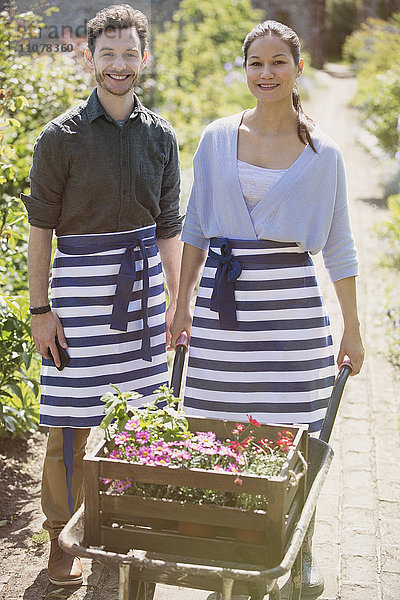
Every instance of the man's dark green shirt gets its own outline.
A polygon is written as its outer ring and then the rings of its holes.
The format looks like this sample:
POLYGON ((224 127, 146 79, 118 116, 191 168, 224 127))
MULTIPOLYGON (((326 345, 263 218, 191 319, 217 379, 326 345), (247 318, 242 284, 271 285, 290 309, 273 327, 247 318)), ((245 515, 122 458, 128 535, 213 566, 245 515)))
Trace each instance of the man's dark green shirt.
POLYGON ((179 212, 180 175, 178 144, 174 131, 169 123, 142 105, 136 96, 133 112, 122 127, 108 115, 98 99, 96 88, 87 100, 48 123, 36 141, 30 174, 31 182, 31 195, 20 195, 28 211, 28 218, 31 225, 41 228, 55 229, 57 235, 63 235, 128 231, 155 224, 157 238, 169 238, 181 233, 181 219, 179 212))

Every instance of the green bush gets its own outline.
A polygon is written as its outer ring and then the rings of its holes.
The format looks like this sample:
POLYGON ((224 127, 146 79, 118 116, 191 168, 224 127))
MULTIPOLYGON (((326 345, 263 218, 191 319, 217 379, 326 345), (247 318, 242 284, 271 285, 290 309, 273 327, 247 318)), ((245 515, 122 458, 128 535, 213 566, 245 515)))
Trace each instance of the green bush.
POLYGON ((400 367, 400 286, 391 291, 388 304, 386 308, 386 318, 387 322, 386 335, 388 346, 388 350, 387 355, 391 363, 396 367, 400 367))
POLYGON ((38 424, 38 403, 37 398, 39 391, 39 385, 37 379, 29 375, 36 370, 32 363, 34 352, 34 345, 31 337, 29 320, 27 316, 28 301, 27 297, 7 297, 0 294, 0 362, 1 366, 0 377, 0 434, 8 433, 17 436, 21 436, 36 429, 38 424))
POLYGON ((342 47, 346 37, 352 33, 358 27, 359 19, 359 11, 357 3, 352 0, 327 0, 326 5, 326 17, 325 48, 328 59, 336 60, 341 58, 342 51, 342 47))
POLYGON ((0 297, 0 435, 8 434, 20 436, 34 430, 38 426, 39 361, 35 359, 35 349, 31 338, 28 314, 27 253, 27 219, 24 207, 18 198, 21 191, 28 191, 29 171, 34 143, 44 124, 88 95, 90 75, 77 65, 75 56, 56 53, 52 55, 20 54, 21 30, 32 32, 42 21, 31 12, 14 16, 4 10, 0 14, 0 282, 2 293, 0 297))
POLYGON ((398 146, 398 134, 396 127, 400 113, 400 63, 398 59, 400 55, 400 12, 387 21, 379 19, 368 19, 367 23, 361 25, 360 29, 347 38, 344 47, 344 56, 353 63, 357 72, 358 90, 354 99, 355 106, 359 108, 365 126, 377 139, 382 148, 392 156, 396 153, 398 146))
POLYGON ((249 0, 239 2, 206 0, 200 3, 195 0, 181 0, 179 10, 174 13, 172 21, 166 23, 164 31, 156 33, 153 46, 156 64, 157 82, 154 99, 156 108, 174 125, 178 135, 184 166, 189 163, 204 127, 212 120, 254 105, 254 100, 245 84, 241 66, 241 47, 244 37, 251 28, 263 18, 263 13, 252 8, 249 0))

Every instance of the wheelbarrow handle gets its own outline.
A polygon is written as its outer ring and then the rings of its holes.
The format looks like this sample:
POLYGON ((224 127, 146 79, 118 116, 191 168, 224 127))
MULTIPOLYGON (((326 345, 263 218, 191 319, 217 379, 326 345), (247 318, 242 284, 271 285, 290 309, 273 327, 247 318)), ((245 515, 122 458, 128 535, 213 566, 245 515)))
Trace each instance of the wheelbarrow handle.
POLYGON ((346 382, 353 369, 352 364, 348 361, 346 361, 340 365, 338 374, 335 380, 332 392, 325 417, 319 437, 323 441, 328 443, 330 438, 335 420, 346 382))
POLYGON ((173 365, 170 387, 173 390, 174 396, 178 398, 180 394, 182 383, 182 378, 184 367, 186 354, 188 349, 188 337, 186 332, 182 332, 177 341, 175 347, 175 355, 173 365))

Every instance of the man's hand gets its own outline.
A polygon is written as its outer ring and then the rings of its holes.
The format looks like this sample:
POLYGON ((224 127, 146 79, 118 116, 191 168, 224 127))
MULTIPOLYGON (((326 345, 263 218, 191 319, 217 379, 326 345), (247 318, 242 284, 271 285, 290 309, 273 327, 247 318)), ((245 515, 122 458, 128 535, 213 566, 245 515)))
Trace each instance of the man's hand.
POLYGON ((32 315, 31 320, 32 337, 38 352, 45 358, 49 358, 48 348, 49 348, 54 359, 55 364, 58 368, 61 364, 57 347, 54 339, 57 337, 61 346, 66 349, 68 346, 60 319, 53 311, 47 313, 39 315, 32 315))

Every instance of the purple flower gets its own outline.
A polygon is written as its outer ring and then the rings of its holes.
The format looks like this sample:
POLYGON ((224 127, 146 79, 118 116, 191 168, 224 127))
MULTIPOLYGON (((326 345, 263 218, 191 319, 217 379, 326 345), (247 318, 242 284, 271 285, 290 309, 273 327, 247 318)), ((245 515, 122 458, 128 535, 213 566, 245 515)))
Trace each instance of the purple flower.
POLYGON ((234 61, 234 65, 238 67, 242 66, 243 62, 243 58, 241 56, 237 56, 234 61))
POLYGON ((116 492, 118 493, 122 493, 132 485, 132 480, 131 478, 127 478, 124 480, 116 480, 114 486, 116 492))
POLYGON ((395 157, 398 163, 400 164, 400 151, 398 151, 397 153, 396 151, 395 157))
POLYGON ((110 453, 109 457, 110 459, 119 460, 123 458, 123 452, 121 448, 117 448, 113 450, 110 453))
POLYGON ((232 63, 226 62, 228 63, 224 63, 224 69, 228 72, 230 72, 231 71, 233 67, 232 63))

